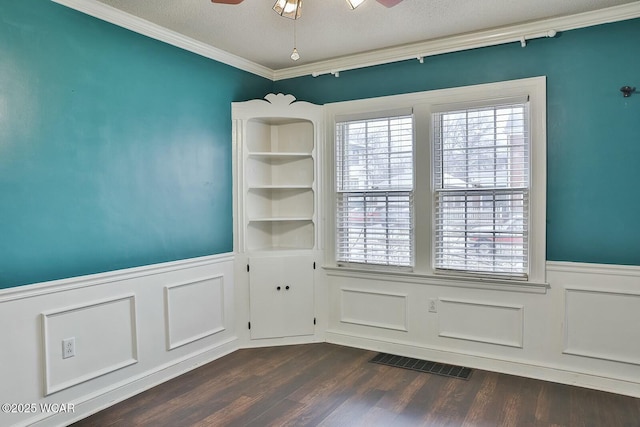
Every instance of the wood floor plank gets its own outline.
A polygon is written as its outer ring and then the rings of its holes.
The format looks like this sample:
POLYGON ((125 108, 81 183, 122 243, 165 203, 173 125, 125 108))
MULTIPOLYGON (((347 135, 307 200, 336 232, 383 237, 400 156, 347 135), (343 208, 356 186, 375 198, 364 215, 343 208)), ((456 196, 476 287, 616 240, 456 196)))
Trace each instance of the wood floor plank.
POLYGON ((434 427, 487 426, 522 427, 640 427, 640 399, 536 380, 476 370, 468 381, 369 363, 375 352, 322 343, 314 344, 240 350, 151 389, 76 423, 77 427, 93 426, 144 427, 240 426, 245 427, 286 426, 411 427, 420 425, 434 427))
POLYGON ((473 402, 483 381, 484 372, 475 372, 473 381, 464 381, 452 379, 445 383, 436 400, 429 411, 425 415, 423 421, 423 425, 432 426, 449 426, 453 427, 462 425, 467 413, 473 402))
MULTIPOLYGON (((483 424, 490 423, 490 425, 497 425, 496 418, 495 407, 502 403, 501 400, 495 399, 494 396, 499 376, 499 375, 486 375, 483 380, 462 424, 463 426, 476 427, 483 424)), ((501 394, 500 398, 504 397, 501 394)))
POLYGON ((331 426, 338 427, 342 426, 347 427, 357 425, 372 407, 381 399, 385 392, 378 389, 371 389, 361 393, 356 393, 352 395, 340 405, 327 417, 317 425, 325 427, 331 426))

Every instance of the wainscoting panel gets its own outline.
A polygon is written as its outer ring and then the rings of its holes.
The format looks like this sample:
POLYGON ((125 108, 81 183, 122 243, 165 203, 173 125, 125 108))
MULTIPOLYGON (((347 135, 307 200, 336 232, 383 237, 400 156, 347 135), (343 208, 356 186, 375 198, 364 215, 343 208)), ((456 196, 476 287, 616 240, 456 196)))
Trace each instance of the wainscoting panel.
POLYGON ((165 299, 167 342, 167 349, 170 350, 225 330, 224 321, 224 276, 218 275, 194 281, 170 285, 165 287, 165 299))
POLYGON ((341 322, 400 331, 408 331, 407 312, 407 295, 401 294, 343 288, 341 291, 341 322))
POLYGON ((565 328, 563 353, 618 362, 640 365, 640 294, 617 292, 606 290, 583 289, 567 288, 565 292, 565 328))
POLYGON ((506 287, 488 282, 486 290, 481 281, 476 281, 468 288, 463 287, 464 278, 451 285, 449 277, 401 273, 366 272, 328 269, 326 277, 330 303, 326 338, 328 342, 365 348, 376 351, 535 378, 640 397, 640 266, 625 266, 560 262, 546 262, 547 292, 533 293, 515 282, 506 287), (371 326, 366 329, 352 324, 371 326), (408 331, 401 334, 397 330, 408 331))
POLYGON ((38 411, 32 412, 0 413, 0 426, 43 427, 69 425, 76 420, 238 349, 234 291, 234 254, 221 254, 78 277, 0 290, 0 344, 0 402, 44 404, 73 404, 73 412, 58 413, 38 411), (62 340, 75 338, 75 356, 63 359, 62 340))
POLYGON ((44 342, 45 378, 45 394, 48 395, 130 365, 137 362, 137 338, 134 294, 121 297, 95 302, 80 306, 64 308, 47 312, 42 314, 44 342), (63 340, 70 338, 75 339, 75 356, 63 359, 63 340))
POLYGON ((439 302, 439 329, 438 336, 443 337, 519 348, 523 348, 524 309, 523 305, 510 305, 441 298, 439 302))

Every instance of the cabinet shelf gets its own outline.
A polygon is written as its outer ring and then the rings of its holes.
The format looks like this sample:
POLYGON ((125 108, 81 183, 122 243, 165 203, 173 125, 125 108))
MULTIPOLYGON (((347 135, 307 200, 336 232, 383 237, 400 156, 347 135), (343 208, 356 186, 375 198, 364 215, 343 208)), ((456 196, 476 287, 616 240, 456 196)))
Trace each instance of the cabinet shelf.
POLYGON ((256 218, 249 218, 249 222, 273 222, 290 221, 294 222, 295 221, 311 221, 314 219, 311 217, 260 217, 256 218))
POLYGON ((266 186, 262 187, 253 187, 248 190, 246 194, 247 213, 249 218, 281 218, 299 218, 312 219, 314 215, 313 203, 314 197, 314 191, 308 186, 266 186))
POLYGON ((251 185, 247 188, 250 190, 279 190, 277 189, 285 190, 289 189, 294 190, 308 190, 313 189, 312 185, 303 184, 299 185, 251 185))
POLYGON ((304 102, 292 102, 296 99, 289 95, 271 95, 265 98, 268 102, 249 101, 232 105, 232 113, 241 130, 237 132, 238 142, 238 159, 241 163, 240 197, 239 202, 242 212, 241 236, 245 251, 292 250, 307 250, 316 248, 317 232, 317 152, 320 148, 317 140, 321 127, 323 114, 322 107, 304 102))
POLYGON ((295 158, 311 158, 312 154, 308 152, 249 152, 248 155, 249 157, 264 158, 274 158, 278 159, 295 158))
POLYGON ((247 225, 248 238, 247 245, 249 250, 264 250, 268 248, 283 248, 312 249, 314 246, 314 239, 315 229, 313 221, 310 219, 303 220, 293 219, 283 219, 278 221, 250 221, 247 225))
POLYGON ((310 186, 314 183, 314 159, 310 156, 261 156, 259 157, 248 157, 245 167, 245 171, 247 182, 249 187, 254 187, 275 186, 280 187, 287 186, 291 187, 310 186))

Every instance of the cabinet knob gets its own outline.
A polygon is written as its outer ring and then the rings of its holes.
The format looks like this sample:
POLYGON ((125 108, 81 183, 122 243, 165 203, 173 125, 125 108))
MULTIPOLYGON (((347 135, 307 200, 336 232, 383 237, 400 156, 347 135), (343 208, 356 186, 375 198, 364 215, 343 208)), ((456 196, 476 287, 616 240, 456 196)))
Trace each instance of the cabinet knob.
POLYGON ((291 287, 287 285, 285 288, 287 290, 291 289, 289 288, 291 287))
POLYGON ((279 286, 277 286, 277 290, 280 291, 281 289, 281 287, 279 286))

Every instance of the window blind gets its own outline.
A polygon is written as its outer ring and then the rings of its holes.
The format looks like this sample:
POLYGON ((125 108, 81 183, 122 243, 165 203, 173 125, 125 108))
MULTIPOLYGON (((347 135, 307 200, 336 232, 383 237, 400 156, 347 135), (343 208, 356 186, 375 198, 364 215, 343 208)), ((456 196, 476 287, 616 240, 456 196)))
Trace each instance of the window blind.
POLYGON ((338 263, 357 263, 400 266, 413 266, 413 118, 411 114, 397 116, 341 121, 336 124, 336 254, 338 263))
POLYGON ((434 145, 434 209, 435 227, 434 252, 436 269, 510 276, 527 277, 529 265, 529 246, 528 242, 529 218, 529 117, 528 102, 518 102, 433 113, 434 145))

